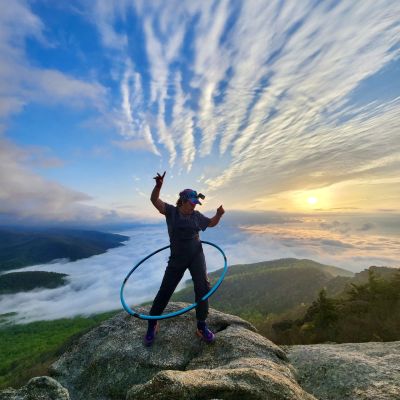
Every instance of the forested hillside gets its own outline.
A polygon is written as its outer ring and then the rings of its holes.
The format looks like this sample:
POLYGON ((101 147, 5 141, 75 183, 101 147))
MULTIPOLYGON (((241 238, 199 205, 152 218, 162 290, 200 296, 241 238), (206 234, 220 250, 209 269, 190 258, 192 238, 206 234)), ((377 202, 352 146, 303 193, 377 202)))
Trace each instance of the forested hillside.
MULTIPOLYGON (((298 307, 303 308, 314 300, 320 290, 336 277, 341 278, 335 281, 334 290, 338 290, 338 285, 342 290, 353 274, 346 270, 318 263, 311 260, 285 259, 251 264, 236 265, 229 267, 228 272, 222 284, 210 301, 214 308, 243 317, 254 323, 264 320, 269 314, 279 314, 298 307)), ((191 285, 173 295, 173 300, 178 301, 194 302, 194 297, 192 285, 191 285)), ((222 270, 218 270, 209 275, 212 285, 219 277, 222 270)))
POLYGON ((129 237, 121 235, 94 231, 61 229, 44 229, 0 228, 0 272, 32 265, 50 262, 52 260, 65 258, 73 261, 84 258, 103 253, 108 249, 121 246, 123 242, 129 240, 129 237))
POLYGON ((276 322, 266 320, 259 328, 273 340, 282 344, 301 344, 320 343, 331 341, 340 343, 351 342, 384 341, 400 340, 400 269, 395 269, 371 267, 356 276, 339 296, 329 297, 325 289, 320 290, 318 296, 308 308, 303 316, 291 319, 282 318, 276 322))
POLYGON ((88 330, 114 315, 117 312, 114 311, 90 316, 81 316, 70 319, 62 319, 50 321, 39 321, 26 324, 17 324, 19 325, 8 324, 2 325, 2 317, 0 314, 0 389, 10 386, 15 386, 17 387, 33 376, 48 374, 47 367, 66 350, 69 344, 75 340, 88 330))
MULTIPOLYGON (((229 268, 227 275, 221 286, 210 300, 210 305, 216 309, 243 317, 253 323, 263 335, 280 344, 299 344, 320 343, 328 341, 339 342, 360 342, 376 340, 383 341, 400 340, 400 271, 394 268, 380 267, 372 267, 354 275, 348 271, 319 264, 309 260, 284 259, 261 263, 233 266, 229 268)), ((192 284, 173 295, 175 301, 194 301, 192 284)), ((209 274, 213 285, 222 272, 222 270, 209 274)))
POLYGON ((52 289, 66 284, 66 280, 67 274, 62 274, 53 272, 39 271, 28 271, 24 272, 16 272, 0 275, 0 294, 10 294, 22 291, 29 291, 38 288, 45 288, 52 289))

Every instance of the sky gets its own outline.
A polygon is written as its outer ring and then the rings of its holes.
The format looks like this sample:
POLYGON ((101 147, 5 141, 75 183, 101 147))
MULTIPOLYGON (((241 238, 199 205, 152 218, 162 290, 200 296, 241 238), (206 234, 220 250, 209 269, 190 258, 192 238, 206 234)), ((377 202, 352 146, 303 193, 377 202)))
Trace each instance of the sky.
POLYGON ((222 203, 226 211, 257 211, 319 215, 361 213, 398 219, 400 212, 400 2, 378 0, 358 2, 340 1, 137 1, 75 0, 67 2, 15 0, 4 1, 0 20, 0 217, 4 222, 35 223, 161 221, 149 200, 156 173, 167 171, 161 199, 174 204, 180 190, 190 187, 207 195, 202 210, 211 214, 222 203))

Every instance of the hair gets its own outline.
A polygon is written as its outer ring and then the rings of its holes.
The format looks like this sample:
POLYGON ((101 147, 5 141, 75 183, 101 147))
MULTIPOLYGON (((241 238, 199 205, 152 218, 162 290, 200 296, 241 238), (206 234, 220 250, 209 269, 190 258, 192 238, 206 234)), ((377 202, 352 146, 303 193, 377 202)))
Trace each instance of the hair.
POLYGON ((178 207, 182 206, 185 201, 186 200, 183 200, 180 198, 179 197, 176 203, 177 208, 178 207))

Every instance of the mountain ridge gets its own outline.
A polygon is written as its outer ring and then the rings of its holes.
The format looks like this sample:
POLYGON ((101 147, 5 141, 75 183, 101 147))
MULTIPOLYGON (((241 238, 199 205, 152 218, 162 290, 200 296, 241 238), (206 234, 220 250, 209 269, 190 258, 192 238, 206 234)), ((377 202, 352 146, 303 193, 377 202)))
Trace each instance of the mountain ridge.
MULTIPOLYGON (((213 306, 221 311, 233 313, 247 319, 254 323, 256 318, 263 318, 272 313, 281 313, 289 310, 299 304, 310 304, 315 298, 320 290, 327 285, 332 279, 343 278, 337 282, 336 286, 344 287, 350 277, 355 275, 351 272, 342 268, 323 264, 307 259, 284 258, 276 260, 266 261, 249 264, 238 264, 230 266, 222 284, 210 300, 213 306)), ((191 283, 173 295, 172 299, 176 301, 195 302, 191 283)), ((210 281, 213 285, 221 274, 222 268, 209 274, 210 281)))
POLYGON ((68 259, 72 261, 98 254, 101 254, 111 248, 122 246, 123 242, 129 240, 128 236, 118 234, 87 230, 56 228, 0 228, 0 273, 6 271, 17 269, 33 265, 47 263, 57 259, 68 259))
MULTIPOLYGON (((247 270, 252 269, 256 269, 260 267, 267 268, 287 268, 294 267, 298 268, 305 265, 309 267, 312 266, 326 271, 335 276, 353 276, 354 273, 346 269, 326 264, 320 263, 310 259, 301 259, 290 257, 292 258, 283 258, 253 263, 241 264, 234 264, 228 267, 230 272, 235 272, 239 269, 244 268, 247 270)), ((209 274, 211 276, 217 275, 222 271, 220 269, 209 274)))

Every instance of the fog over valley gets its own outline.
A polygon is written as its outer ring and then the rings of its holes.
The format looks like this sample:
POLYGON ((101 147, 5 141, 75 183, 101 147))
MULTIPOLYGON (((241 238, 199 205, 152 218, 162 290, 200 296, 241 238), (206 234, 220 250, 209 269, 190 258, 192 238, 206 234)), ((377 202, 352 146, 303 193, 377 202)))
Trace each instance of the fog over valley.
MULTIPOLYGON (((253 215, 244 219, 242 215, 234 212, 214 228, 209 228, 201 234, 201 238, 219 245, 224 251, 228 259, 228 265, 252 263, 283 258, 304 258, 358 272, 372 265, 398 267, 400 256, 400 238, 395 228, 396 224, 394 219, 392 226, 388 224, 387 217, 356 216, 337 219, 333 216, 292 216, 276 214, 253 215)), ((169 243, 166 225, 163 223, 139 227, 126 231, 115 232, 129 236, 130 240, 123 246, 109 250, 105 253, 73 262, 66 260, 57 260, 52 263, 32 266, 15 270, 20 272, 37 270, 64 273, 69 275, 67 285, 54 289, 37 289, 33 291, 0 296, 0 314, 16 312, 15 321, 22 322, 84 315, 122 308, 119 297, 120 288, 123 280, 132 267, 144 257, 169 243)), ((125 288, 125 298, 127 303, 132 305, 153 299, 159 287, 168 259, 168 249, 145 261, 131 276, 125 288)), ((223 260, 217 249, 204 244, 208 270, 212 272, 223 267, 223 260)), ((177 288, 182 288, 190 277, 188 271, 177 288)))

